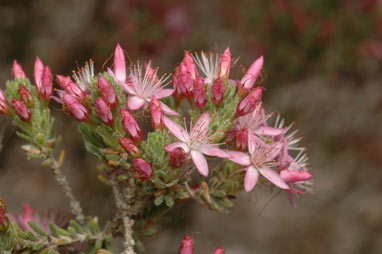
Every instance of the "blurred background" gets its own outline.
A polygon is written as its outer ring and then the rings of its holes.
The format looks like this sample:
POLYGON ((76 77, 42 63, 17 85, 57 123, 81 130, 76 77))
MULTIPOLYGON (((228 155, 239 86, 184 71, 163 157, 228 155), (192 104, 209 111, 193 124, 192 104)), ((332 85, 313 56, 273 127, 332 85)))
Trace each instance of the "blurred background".
MULTIPOLYGON (((290 207, 285 195, 258 186, 253 193, 239 195, 230 214, 220 214, 206 210, 195 204, 180 205, 173 211, 172 218, 158 225, 158 233, 152 237, 143 239, 148 253, 175 254, 183 237, 188 233, 195 239, 196 253, 211 253, 218 245, 225 246, 227 254, 242 253, 268 254, 325 253, 351 254, 356 253, 382 253, 382 0, 235 0, 202 0, 186 1, 164 0, 102 0, 62 1, 40 0, 0 0, 0 87, 4 88, 6 80, 11 79, 11 67, 13 59, 18 59, 31 79, 36 55, 51 66, 53 73, 70 75, 72 70, 92 57, 98 71, 111 64, 110 60, 116 44, 120 43, 132 60, 151 61, 160 67, 161 72, 171 72, 182 59, 184 49, 222 52, 229 45, 234 57, 240 57, 239 64, 233 74, 238 76, 261 54, 265 59, 262 85, 267 89, 264 98, 267 111, 280 111, 290 124, 294 120, 303 138, 302 144, 308 148, 315 185, 315 192, 297 200, 297 208, 290 207)), ((27 161, 25 154, 19 147, 24 143, 15 136, 15 130, 6 118, 0 116, 1 127, 4 131, 0 156, 0 193, 11 212, 18 213, 26 201, 34 207, 68 213, 65 197, 54 181, 53 174, 38 161, 27 161)), ((52 106, 57 119, 57 129, 64 137, 62 147, 68 153, 63 167, 76 194, 83 203, 87 214, 99 214, 102 220, 109 219, 114 210, 109 189, 97 181, 96 161, 87 154, 75 128, 76 123, 67 116, 60 113, 58 104, 52 106)))

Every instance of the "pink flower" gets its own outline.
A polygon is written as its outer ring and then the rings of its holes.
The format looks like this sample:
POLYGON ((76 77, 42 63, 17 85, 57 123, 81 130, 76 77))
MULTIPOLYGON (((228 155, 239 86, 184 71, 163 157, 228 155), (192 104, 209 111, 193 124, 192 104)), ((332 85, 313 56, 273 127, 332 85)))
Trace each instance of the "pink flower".
POLYGON ((194 254, 194 242, 192 238, 188 235, 182 240, 182 244, 179 251, 179 254, 194 254))
POLYGON ((32 107, 34 103, 33 97, 32 96, 30 92, 25 86, 21 85, 19 85, 18 92, 22 101, 28 105, 30 107, 32 107))
POLYGON ((215 80, 212 86, 211 97, 213 103, 217 106, 221 104, 223 102, 224 98, 225 90, 225 86, 223 81, 219 76, 219 78, 215 80))
POLYGON ((240 82, 239 89, 247 91, 251 89, 254 85, 262 69, 263 65, 263 56, 260 56, 259 58, 255 60, 246 73, 243 77, 240 82))
POLYGON ((219 247, 212 253, 215 254, 225 254, 225 249, 223 247, 219 247))
POLYGON ((41 91, 41 83, 44 70, 44 65, 42 61, 41 61, 39 57, 36 57, 36 58, 34 66, 34 72, 35 84, 38 92, 41 91))
POLYGON ((3 90, 1 88, 0 90, 0 114, 7 115, 10 113, 10 110, 8 101, 3 90))
POLYGON ((27 203, 25 203, 23 209, 23 213, 18 215, 18 220, 19 224, 23 229, 28 231, 32 231, 32 230, 28 223, 30 221, 34 222, 33 213, 31 208, 29 204, 27 203))
POLYGON ((123 149, 133 157, 138 157, 140 155, 140 151, 139 150, 131 140, 127 138, 122 137, 120 138, 119 139, 119 143, 123 149))
POLYGON ((249 132, 248 139, 248 146, 249 154, 241 152, 236 151, 232 151, 228 152, 231 156, 229 159, 234 162, 246 167, 244 169, 246 172, 244 183, 244 187, 246 192, 250 191, 254 188, 256 184, 258 179, 259 173, 271 182, 280 188, 289 190, 290 188, 286 182, 271 168, 277 165, 274 160, 279 153, 280 153, 281 145, 278 143, 271 145, 266 144, 258 138, 253 134, 249 132))
POLYGON ((219 69, 219 77, 223 79, 227 79, 229 75, 231 64, 231 55, 229 47, 227 47, 222 56, 220 60, 219 69))
POLYGON ((22 121, 26 122, 30 122, 31 118, 31 113, 30 111, 24 102, 18 99, 14 98, 12 100, 12 106, 18 116, 22 121))
POLYGON ((115 92, 113 87, 112 86, 103 76, 99 75, 98 78, 98 88, 100 92, 102 99, 106 102, 113 108, 117 106, 118 100, 118 99, 115 92))
POLYGON ((170 152, 169 157, 170 162, 170 166, 174 168, 178 168, 183 165, 186 159, 186 155, 184 149, 180 147, 176 147, 175 149, 170 152))
POLYGON ((140 158, 136 158, 133 162, 133 166, 136 170, 139 175, 139 176, 143 181, 148 179, 152 177, 154 173, 151 165, 144 160, 140 158))
POLYGON ((62 93, 59 95, 63 97, 62 102, 64 106, 64 111, 68 110, 72 117, 79 121, 84 122, 88 120, 90 116, 88 109, 83 105, 73 96, 69 94, 65 93, 62 93))
POLYGON ((44 68, 41 80, 41 85, 40 89, 38 89, 39 96, 46 101, 50 101, 51 97, 53 93, 53 79, 51 71, 48 65, 44 67, 44 68))
POLYGON ((164 127, 162 118, 163 116, 163 111, 161 107, 161 105, 158 99, 154 96, 153 95, 150 105, 150 112, 152 125, 154 129, 163 129, 163 127, 164 127))
POLYGON ((96 111, 101 121, 105 124, 109 126, 113 125, 114 121, 114 118, 112 113, 107 103, 101 98, 97 98, 96 101, 96 111))
POLYGON ((122 107, 120 109, 120 113, 122 121, 123 126, 126 132, 130 137, 133 141, 137 142, 141 140, 142 139, 142 135, 141 130, 136 120, 135 119, 128 110, 122 107))
POLYGON ((254 90, 248 95, 240 102, 239 103, 236 110, 236 114, 240 116, 246 115, 247 114, 251 112, 255 107, 258 102, 261 101, 263 87, 258 87, 254 90))
POLYGON ((304 184, 310 184, 310 182, 305 182, 308 180, 312 178, 312 174, 306 170, 300 169, 295 170, 285 169, 280 172, 280 177, 290 186, 290 190, 287 190, 287 194, 290 204, 294 207, 296 206, 294 202, 292 197, 292 193, 296 193, 301 194, 305 193, 304 188, 304 184), (304 190, 299 190, 302 189, 304 190))
POLYGON ((65 90, 66 92, 67 93, 77 98, 78 100, 83 101, 86 97, 85 93, 73 82, 72 81, 69 77, 65 77, 61 75, 56 75, 57 81, 61 88, 65 90))
POLYGON ((15 78, 19 79, 20 78, 26 78, 26 76, 24 72, 23 67, 15 60, 14 59, 13 64, 12 71, 15 78))
POLYGON ((179 125, 170 119, 164 116, 164 123, 171 133, 173 133, 175 137, 179 139, 179 141, 168 145, 164 148, 168 152, 174 151, 173 150, 178 147, 182 147, 187 155, 189 153, 196 167, 201 175, 206 176, 208 175, 208 166, 207 161, 204 155, 215 156, 223 158, 229 157, 229 155, 224 151, 218 148, 216 144, 211 144, 213 137, 212 133, 208 133, 210 121, 210 117, 208 112, 204 112, 199 118, 195 125, 190 127, 190 132, 183 128, 179 125))
POLYGON ((206 87, 202 79, 203 78, 197 77, 194 83, 193 94, 194 104, 201 110, 204 108, 207 102, 206 91, 206 87))

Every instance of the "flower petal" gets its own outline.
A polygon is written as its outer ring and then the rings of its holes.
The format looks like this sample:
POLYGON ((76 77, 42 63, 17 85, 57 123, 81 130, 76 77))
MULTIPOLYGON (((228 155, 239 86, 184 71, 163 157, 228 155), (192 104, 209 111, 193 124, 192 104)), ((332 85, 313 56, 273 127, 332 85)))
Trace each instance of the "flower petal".
POLYGON ((129 97, 128 98, 128 102, 127 100, 128 108, 131 110, 136 110, 140 108, 144 105, 145 102, 144 99, 141 98, 136 96, 131 96, 129 97))
POLYGON ((172 134, 176 136, 179 140, 184 142, 189 139, 189 136, 186 130, 184 129, 179 125, 167 117, 165 116, 163 116, 163 121, 166 126, 172 134))
POLYGON ((253 154, 256 148, 259 143, 259 138, 254 135, 253 133, 249 132, 248 133, 248 150, 250 154, 253 154))
POLYGON ((114 73, 116 80, 121 82, 125 82, 126 78, 126 68, 125 57, 122 49, 120 45, 118 43, 114 53, 114 73))
POLYGON ((189 153, 190 150, 188 146, 183 142, 175 142, 165 146, 165 148, 164 148, 166 152, 172 152, 175 148, 180 147, 184 150, 185 153, 189 153))
POLYGON ((196 123, 192 129, 191 133, 191 136, 193 136, 192 132, 193 133, 197 133, 197 135, 204 136, 207 134, 210 122, 210 116, 208 111, 206 112, 205 112, 201 115, 196 123))
POLYGON ((252 166, 248 166, 250 167, 246 168, 246 173, 244 181, 244 187, 246 192, 250 192, 255 186, 257 182, 259 174, 257 170, 252 166))
POLYGON ((197 151, 191 151, 191 155, 192 159, 200 174, 207 177, 208 175, 208 166, 207 161, 203 154, 201 152, 197 151))
POLYGON ((272 169, 270 168, 262 167, 264 168, 259 169, 260 173, 267 179, 275 185, 283 189, 285 189, 289 190, 290 188, 286 182, 281 178, 279 174, 272 169))
POLYGON ((225 151, 231 156, 228 159, 238 164, 245 166, 249 166, 251 163, 250 156, 246 153, 241 152, 237 151, 225 151))
POLYGON ((255 129, 257 130, 254 130, 254 133, 258 135, 273 136, 277 136, 283 134, 284 130, 283 128, 276 128, 265 126, 261 126, 255 129))
POLYGON ((228 158, 231 156, 227 152, 213 145, 209 144, 207 145, 203 145, 200 149, 200 151, 204 154, 211 156, 216 156, 222 158, 228 158))
POLYGON ((296 182, 309 180, 312 176, 313 175, 309 172, 304 170, 282 170, 280 173, 280 177, 286 182, 296 182))
POLYGON ((164 98, 169 96, 173 94, 174 93, 174 89, 160 89, 159 91, 154 94, 158 99, 164 98))
POLYGON ((170 108, 165 104, 162 102, 160 102, 161 106, 161 107, 163 111, 166 115, 175 116, 179 116, 179 113, 175 111, 170 108))

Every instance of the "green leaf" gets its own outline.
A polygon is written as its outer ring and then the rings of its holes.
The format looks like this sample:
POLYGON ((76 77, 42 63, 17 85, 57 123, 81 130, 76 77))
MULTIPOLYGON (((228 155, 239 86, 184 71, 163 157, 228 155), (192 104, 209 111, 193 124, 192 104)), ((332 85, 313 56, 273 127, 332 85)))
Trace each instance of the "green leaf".
POLYGON ((158 198, 157 196, 154 202, 155 206, 157 206, 161 205, 164 199, 164 196, 163 195, 159 195, 158 198))
POLYGON ((166 205, 171 208, 174 204, 174 200, 172 196, 168 195, 165 196, 166 205))
POLYGON ((28 223, 31 228, 38 234, 41 236, 45 236, 43 237, 47 236, 46 232, 45 232, 39 227, 31 221, 28 222, 28 223))

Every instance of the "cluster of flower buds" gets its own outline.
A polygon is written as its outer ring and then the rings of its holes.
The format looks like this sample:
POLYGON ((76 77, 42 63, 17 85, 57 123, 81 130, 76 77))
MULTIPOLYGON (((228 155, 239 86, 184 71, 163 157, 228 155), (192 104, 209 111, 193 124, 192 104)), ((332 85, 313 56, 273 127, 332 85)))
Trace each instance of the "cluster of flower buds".
POLYGON ((5 203, 0 196, 0 233, 6 231, 8 229, 9 225, 8 219, 6 213, 6 207, 5 203))
MULTIPOLYGON (((188 235, 182 240, 182 242, 181 246, 179 250, 179 254, 194 254, 194 242, 192 238, 188 235)), ((218 247, 217 249, 213 251, 213 254, 225 254, 225 249, 221 247, 218 247)))

